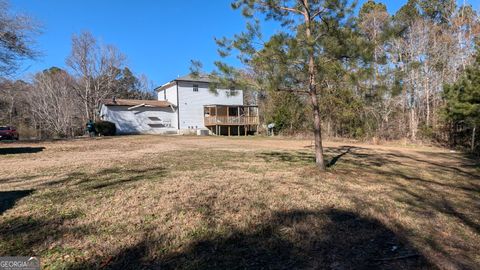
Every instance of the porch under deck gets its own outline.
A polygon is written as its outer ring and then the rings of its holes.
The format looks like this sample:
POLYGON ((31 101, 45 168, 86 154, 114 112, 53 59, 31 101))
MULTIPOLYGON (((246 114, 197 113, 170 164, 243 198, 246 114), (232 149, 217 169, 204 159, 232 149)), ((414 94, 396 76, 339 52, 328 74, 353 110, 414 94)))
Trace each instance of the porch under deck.
POLYGON ((258 129, 259 121, 258 106, 229 105, 204 105, 204 124, 213 134, 231 136, 231 135, 242 136, 253 135, 258 129))

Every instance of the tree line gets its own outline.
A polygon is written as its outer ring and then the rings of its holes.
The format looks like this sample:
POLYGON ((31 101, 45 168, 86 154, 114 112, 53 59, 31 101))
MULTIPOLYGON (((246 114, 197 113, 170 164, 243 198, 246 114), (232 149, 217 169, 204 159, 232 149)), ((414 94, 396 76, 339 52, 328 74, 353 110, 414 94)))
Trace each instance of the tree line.
MULTIPOLYGON (((358 9, 347 0, 234 0, 231 7, 240 11, 247 19, 246 29, 232 38, 216 38, 221 58, 237 57, 243 65, 241 69, 230 66, 223 59, 215 63, 217 70, 211 74, 219 83, 246 90, 246 100, 260 105, 263 124, 275 123, 276 132, 288 134, 311 133, 315 139, 316 159, 320 168, 324 168, 322 136, 360 139, 425 141, 478 151, 479 99, 479 67, 478 38, 480 31, 480 20, 477 11, 465 1, 459 4, 454 0, 410 0, 393 14, 389 13, 386 5, 376 1, 369 0, 358 9), (261 27, 266 21, 273 21, 278 25, 275 33, 267 38, 263 35, 261 27)), ((28 82, 12 80, 8 77, 17 70, 20 61, 39 57, 33 46, 38 27, 27 17, 9 13, 6 3, 1 1, 0 28, 1 122, 28 126, 46 136, 72 136, 82 131, 84 122, 98 117, 96 111, 102 99, 113 96, 129 98, 151 98, 145 78, 135 76, 125 65, 125 56, 114 46, 101 44, 88 32, 73 36, 71 53, 66 59, 66 68, 52 68, 38 73, 28 82)))
POLYGON ((393 14, 389 13, 386 5, 378 1, 368 0, 356 11, 355 5, 343 0, 237 0, 232 3, 232 7, 241 11, 247 19, 246 30, 230 38, 217 38, 221 58, 237 57, 245 67, 240 69, 229 65, 223 60, 216 62, 217 70, 210 75, 216 77, 224 84, 238 84, 257 93, 252 97, 262 108, 265 123, 275 123, 276 132, 289 134, 314 131, 317 165, 324 170, 322 136, 362 139, 426 141, 454 147, 464 147, 474 150, 479 148, 475 136, 480 116, 478 89, 478 79, 473 79, 478 63, 478 39, 480 31, 480 23, 478 12, 464 0, 459 6, 456 0, 410 0, 393 14), (273 35, 265 38, 261 29, 263 23, 270 20, 279 25, 273 35), (467 85, 471 93, 466 93, 467 85))
POLYGON ((145 99, 154 99, 147 77, 143 75, 137 76, 125 65, 126 57, 115 46, 102 44, 89 32, 83 32, 77 35, 73 35, 71 53, 66 59, 64 68, 53 67, 34 74, 28 82, 21 80, 12 79, 20 67, 23 60, 29 59, 36 60, 41 54, 35 50, 34 36, 41 31, 39 27, 30 17, 10 13, 8 3, 1 1, 0 7, 0 125, 14 125, 21 129, 21 133, 25 137, 47 138, 52 137, 70 137, 83 134, 85 125, 88 120, 98 121, 98 110, 103 99, 115 97, 122 98, 145 99))

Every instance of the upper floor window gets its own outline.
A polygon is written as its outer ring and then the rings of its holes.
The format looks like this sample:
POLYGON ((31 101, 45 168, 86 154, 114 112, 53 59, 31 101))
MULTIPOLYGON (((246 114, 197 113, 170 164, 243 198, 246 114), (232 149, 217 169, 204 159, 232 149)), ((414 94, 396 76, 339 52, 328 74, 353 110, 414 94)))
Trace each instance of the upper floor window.
POLYGON ((198 92, 198 84, 193 84, 193 92, 198 92))
POLYGON ((234 95, 236 94, 236 90, 234 86, 231 86, 229 89, 229 95, 233 96, 234 95))

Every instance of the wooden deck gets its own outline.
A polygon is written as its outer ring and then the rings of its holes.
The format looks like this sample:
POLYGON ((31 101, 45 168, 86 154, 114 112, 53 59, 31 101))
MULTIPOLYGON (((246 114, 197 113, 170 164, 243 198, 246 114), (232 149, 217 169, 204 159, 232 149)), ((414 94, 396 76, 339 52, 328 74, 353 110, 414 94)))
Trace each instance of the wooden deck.
POLYGON ((206 105, 204 108, 204 125, 217 135, 245 135, 254 133, 258 130, 259 120, 258 107, 256 106, 223 105, 206 105))
POLYGON ((259 124, 259 120, 258 116, 206 116, 204 119, 205 126, 224 125, 257 125, 259 124))

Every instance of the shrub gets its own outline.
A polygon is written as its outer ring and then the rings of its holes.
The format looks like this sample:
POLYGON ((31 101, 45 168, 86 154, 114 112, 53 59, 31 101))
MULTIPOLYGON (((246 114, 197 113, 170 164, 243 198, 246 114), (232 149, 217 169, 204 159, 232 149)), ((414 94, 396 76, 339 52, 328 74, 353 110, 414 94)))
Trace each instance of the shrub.
POLYGON ((423 140, 430 141, 434 139, 436 133, 433 127, 423 124, 418 126, 418 133, 419 137, 423 140))
POLYGON ((286 92, 270 93, 270 99, 266 105, 265 112, 265 118, 266 124, 275 123, 274 132, 277 134, 281 132, 287 134, 304 130, 306 123, 305 106, 301 99, 295 94, 286 92))
POLYGON ((94 126, 97 133, 104 136, 114 136, 116 133, 116 127, 114 123, 107 121, 97 121, 94 126))

